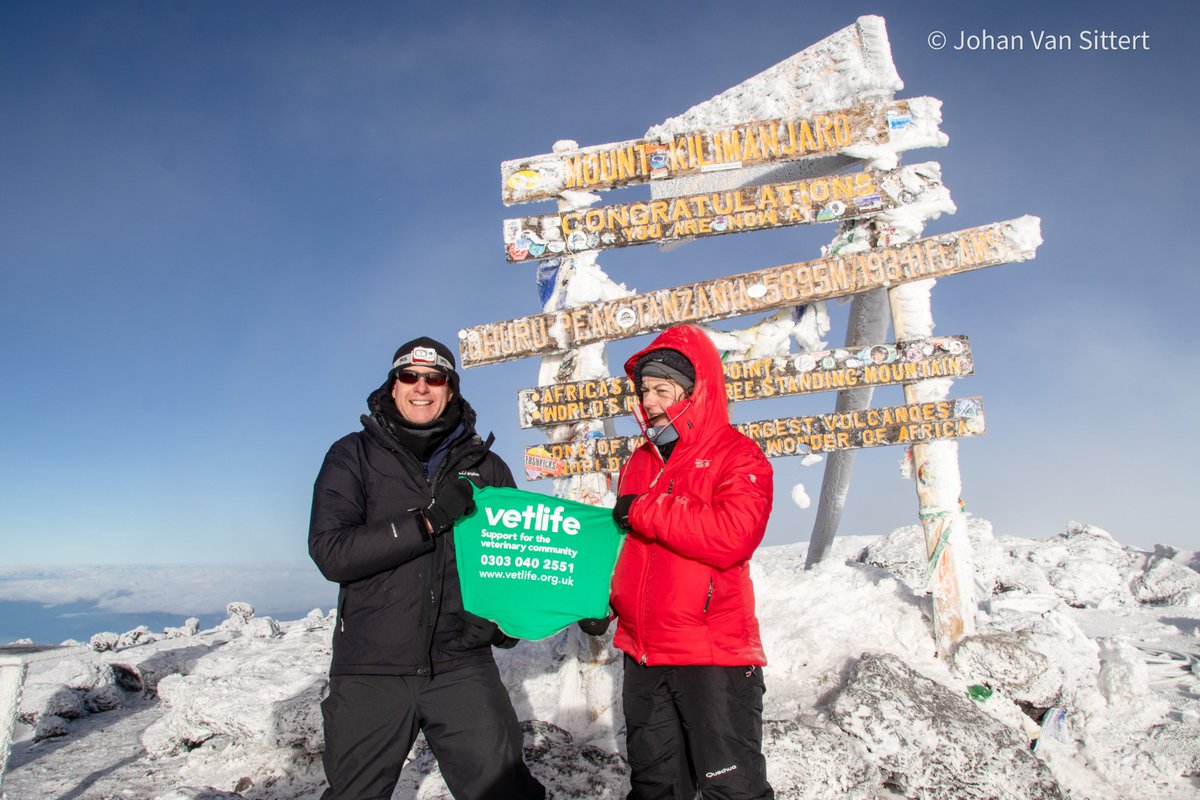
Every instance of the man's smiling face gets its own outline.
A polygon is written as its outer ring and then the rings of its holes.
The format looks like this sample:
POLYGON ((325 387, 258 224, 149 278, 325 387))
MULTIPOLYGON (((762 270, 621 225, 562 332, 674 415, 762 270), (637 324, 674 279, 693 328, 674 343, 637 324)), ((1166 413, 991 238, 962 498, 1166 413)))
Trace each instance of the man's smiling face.
POLYGON ((406 367, 393 383, 392 395, 399 414, 406 420, 415 424, 426 424, 440 417, 453 396, 453 391, 444 373, 430 367, 406 367), (423 378, 418 378, 414 383, 406 383, 404 372, 410 375, 427 376, 443 381, 440 386, 433 386, 423 378))

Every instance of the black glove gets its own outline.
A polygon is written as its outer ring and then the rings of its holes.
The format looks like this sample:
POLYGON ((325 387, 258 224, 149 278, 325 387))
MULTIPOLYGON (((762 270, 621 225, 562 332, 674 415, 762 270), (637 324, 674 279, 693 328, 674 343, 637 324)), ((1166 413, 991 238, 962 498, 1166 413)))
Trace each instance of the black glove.
POLYGON ((502 632, 494 622, 465 611, 459 613, 463 623, 463 629, 455 641, 465 649, 475 649, 491 645, 505 649, 513 647, 518 643, 519 639, 509 637, 502 632))
POLYGON ((634 494, 626 494, 619 497, 613 509, 613 516, 614 520, 622 532, 628 531, 632 527, 629 520, 629 514, 632 503, 637 499, 638 495, 634 494))
POLYGON ((598 619, 591 618, 579 620, 577 624, 582 631, 592 636, 601 636, 607 632, 613 617, 605 617, 598 619))
POLYGON ((456 520, 474 511, 473 488, 469 481, 456 479, 442 485, 428 506, 421 511, 421 515, 429 524, 431 534, 436 536, 450 529, 456 520))

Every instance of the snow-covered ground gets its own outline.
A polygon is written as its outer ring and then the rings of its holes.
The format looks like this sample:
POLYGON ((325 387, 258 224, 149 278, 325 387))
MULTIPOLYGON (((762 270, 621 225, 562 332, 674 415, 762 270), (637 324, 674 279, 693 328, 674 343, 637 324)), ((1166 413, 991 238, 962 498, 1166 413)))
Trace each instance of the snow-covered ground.
MULTIPOLYGON (((925 565, 920 529, 913 525, 880 539, 839 540, 829 561, 804 571, 805 544, 762 549, 753 560, 760 616, 768 658, 765 735, 769 772, 779 798, 1184 798, 1200 796, 1200 581, 1195 555, 1160 547, 1151 553, 1124 547, 1100 529, 1071 522, 1066 533, 1044 541, 994 537, 987 521, 970 520, 980 597, 979 630, 946 661, 937 659, 923 588, 925 565)), ((317 798, 321 792, 319 702, 324 690, 332 619, 318 610, 296 622, 278 623, 232 603, 230 620, 218 629, 197 632, 187 624, 158 639, 144 631, 95 638, 31 666, 4 789, 8 798, 195 800, 202 798, 317 798)), ((619 697, 620 661, 610 646, 573 630, 496 654, 527 733, 526 755, 534 772, 557 798, 622 798, 627 790, 619 697)), ((449 797, 428 749, 419 740, 394 797, 413 800, 449 797)))

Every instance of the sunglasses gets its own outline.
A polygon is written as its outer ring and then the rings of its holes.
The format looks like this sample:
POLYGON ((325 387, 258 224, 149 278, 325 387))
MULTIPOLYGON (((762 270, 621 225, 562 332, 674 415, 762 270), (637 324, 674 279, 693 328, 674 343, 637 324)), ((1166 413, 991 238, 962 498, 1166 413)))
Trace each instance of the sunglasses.
POLYGON ((397 380, 406 385, 416 385, 420 380, 424 380, 428 387, 440 387, 445 385, 448 380, 448 376, 440 372, 428 373, 419 373, 408 371, 399 371, 396 376, 397 380))

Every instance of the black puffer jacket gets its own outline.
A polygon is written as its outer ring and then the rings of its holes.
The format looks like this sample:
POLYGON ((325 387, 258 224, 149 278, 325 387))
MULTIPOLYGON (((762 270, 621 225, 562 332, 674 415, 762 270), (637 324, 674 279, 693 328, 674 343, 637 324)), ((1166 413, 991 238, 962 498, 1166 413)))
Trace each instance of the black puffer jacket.
POLYGON ((462 423, 447 439, 434 474, 426 479, 420 462, 372 417, 362 416, 364 428, 333 443, 315 482, 308 551, 325 578, 341 584, 330 674, 427 675, 493 659, 490 646, 466 650, 454 641, 461 631, 462 598, 451 535, 431 537, 419 526, 412 509, 427 507, 438 486, 465 476, 478 486, 515 486, 510 469, 474 431, 475 413, 461 397, 462 423))

